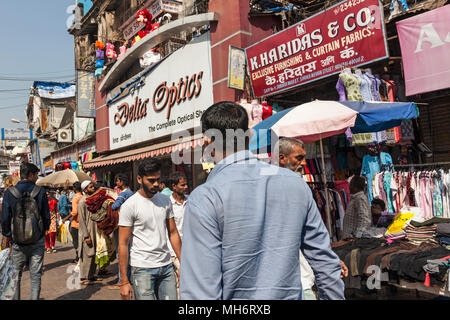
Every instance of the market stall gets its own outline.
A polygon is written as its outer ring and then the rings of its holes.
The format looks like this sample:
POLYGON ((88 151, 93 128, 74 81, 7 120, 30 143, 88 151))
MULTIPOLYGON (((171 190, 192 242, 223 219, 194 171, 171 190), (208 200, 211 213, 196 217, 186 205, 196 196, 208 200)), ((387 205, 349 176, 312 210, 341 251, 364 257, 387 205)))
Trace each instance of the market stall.
MULTIPOLYGON (((278 137, 292 137, 300 139, 305 143, 309 143, 319 140, 320 146, 322 180, 323 186, 328 186, 327 172, 324 159, 323 139, 344 133, 349 129, 356 134, 370 134, 383 130, 390 129, 401 124, 402 120, 415 118, 419 115, 415 103, 348 101, 342 102, 317 100, 302 105, 286 109, 267 118, 252 128, 254 133, 250 142, 250 150, 259 153, 277 152, 277 150, 271 150, 270 146, 275 144, 278 137)), ((329 192, 325 192, 325 221, 331 237, 337 239, 332 231, 337 223, 331 214, 329 192)))

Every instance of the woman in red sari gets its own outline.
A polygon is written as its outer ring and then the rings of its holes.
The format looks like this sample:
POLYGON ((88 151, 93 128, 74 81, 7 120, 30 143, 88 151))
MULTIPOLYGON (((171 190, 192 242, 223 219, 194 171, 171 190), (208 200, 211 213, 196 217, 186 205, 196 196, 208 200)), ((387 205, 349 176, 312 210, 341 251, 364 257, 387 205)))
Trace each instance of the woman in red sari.
POLYGON ((49 203, 50 214, 51 222, 50 227, 48 231, 46 231, 45 238, 47 253, 56 252, 55 246, 55 242, 56 238, 58 225, 57 226, 57 221, 59 217, 57 210, 57 206, 58 202, 54 197, 54 193, 50 191, 51 192, 47 192, 47 195, 49 203))

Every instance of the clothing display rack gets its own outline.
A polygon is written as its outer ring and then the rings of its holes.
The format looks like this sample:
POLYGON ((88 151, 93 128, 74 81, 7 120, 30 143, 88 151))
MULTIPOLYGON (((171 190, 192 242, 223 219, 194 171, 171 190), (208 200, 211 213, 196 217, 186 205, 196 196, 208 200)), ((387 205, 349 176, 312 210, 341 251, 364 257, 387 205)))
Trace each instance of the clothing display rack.
POLYGON ((406 167, 404 168, 411 167, 429 167, 446 166, 450 166, 450 162, 434 162, 436 163, 418 164, 410 164, 398 165, 394 165, 395 168, 399 168, 406 167))

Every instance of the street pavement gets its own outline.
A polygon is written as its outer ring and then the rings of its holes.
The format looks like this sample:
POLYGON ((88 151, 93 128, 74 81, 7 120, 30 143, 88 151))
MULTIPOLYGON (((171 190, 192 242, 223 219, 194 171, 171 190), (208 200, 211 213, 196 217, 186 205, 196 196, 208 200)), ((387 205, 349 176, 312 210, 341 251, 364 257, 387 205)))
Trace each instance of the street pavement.
MULTIPOLYGON (((89 285, 80 285, 76 280, 76 273, 72 272, 76 265, 72 262, 75 257, 75 250, 71 244, 64 245, 56 241, 56 253, 45 254, 40 299, 43 300, 120 300, 120 290, 114 290, 108 289, 108 286, 117 282, 118 263, 117 259, 106 269, 113 274, 102 276, 103 281, 89 285)), ((21 292, 21 300, 29 300, 30 294, 30 274, 27 267, 22 275, 21 292)))

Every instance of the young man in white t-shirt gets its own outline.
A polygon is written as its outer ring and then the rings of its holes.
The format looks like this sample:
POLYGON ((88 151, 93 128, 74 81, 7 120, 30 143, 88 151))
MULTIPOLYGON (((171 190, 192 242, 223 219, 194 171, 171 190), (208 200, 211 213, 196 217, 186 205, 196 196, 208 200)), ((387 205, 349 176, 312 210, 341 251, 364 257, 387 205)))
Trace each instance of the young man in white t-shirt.
MULTIPOLYGON (((189 189, 186 176, 180 172, 174 172, 169 180, 170 189, 173 191, 171 196, 169 197, 171 201, 174 214, 174 218, 181 240, 183 235, 182 230, 183 225, 184 213, 186 205, 188 199, 187 194, 189 189)), ((178 279, 180 268, 180 262, 169 242, 168 243, 176 273, 178 279)))
POLYGON ((119 217, 119 261, 121 277, 120 292, 123 300, 130 300, 134 296, 136 300, 177 300, 177 294, 176 279, 169 249, 167 243, 167 236, 176 255, 180 260, 181 248, 181 240, 175 224, 172 204, 169 198, 159 193, 160 170, 161 166, 155 159, 146 159, 139 165, 137 179, 141 188, 122 205, 119 217), (126 273, 128 262, 131 267, 131 284, 126 273), (131 239, 131 244, 128 256, 128 246, 131 239))

